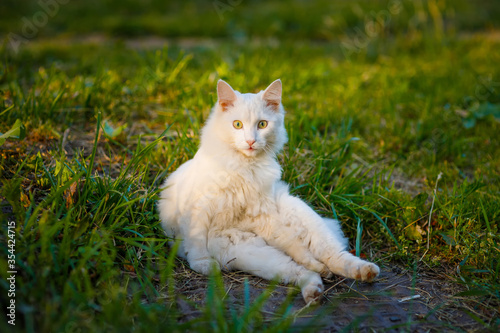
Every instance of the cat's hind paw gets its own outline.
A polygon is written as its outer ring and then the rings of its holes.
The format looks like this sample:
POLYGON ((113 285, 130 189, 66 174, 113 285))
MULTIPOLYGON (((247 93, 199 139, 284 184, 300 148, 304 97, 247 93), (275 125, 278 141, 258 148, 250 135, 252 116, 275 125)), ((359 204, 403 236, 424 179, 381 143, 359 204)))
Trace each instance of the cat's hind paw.
POLYGON ((192 260, 189 262, 190 266, 190 268, 198 273, 205 275, 209 275, 213 270, 220 270, 218 263, 214 260, 210 258, 201 258, 203 259, 198 259, 192 260))
POLYGON ((306 304, 317 304, 319 301, 321 296, 322 296, 324 289, 322 284, 320 283, 311 283, 302 288, 302 294, 306 304))
POLYGON ((380 270, 378 266, 372 263, 366 262, 356 268, 356 272, 354 278, 361 281, 366 282, 371 282, 380 274, 380 270))

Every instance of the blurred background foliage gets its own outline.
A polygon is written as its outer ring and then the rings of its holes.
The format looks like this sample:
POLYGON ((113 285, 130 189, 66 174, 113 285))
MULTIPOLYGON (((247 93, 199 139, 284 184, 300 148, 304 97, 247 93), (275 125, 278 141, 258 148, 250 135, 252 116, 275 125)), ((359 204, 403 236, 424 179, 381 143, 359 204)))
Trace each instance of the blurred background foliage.
POLYGON ((385 0, 361 1, 337 0, 338 1, 320 0, 309 1, 301 0, 269 1, 265 0, 198 0, 176 1, 150 0, 139 1, 129 0, 44 0, 37 1, 19 0, 3 0, 0 4, 0 34, 19 33, 26 21, 20 18, 25 18, 33 23, 43 23, 43 16, 40 11, 45 12, 50 18, 50 24, 40 24, 38 37, 50 37, 60 35, 76 36, 82 34, 103 34, 110 36, 133 37, 151 35, 170 37, 260 38, 273 37, 286 40, 307 39, 322 41, 332 40, 354 29, 364 29, 366 22, 373 19, 384 19, 384 34, 397 35, 413 30, 431 27, 449 32, 487 30, 498 28, 500 23, 500 7, 497 0, 480 0, 476 1, 458 0, 413 0, 389 1, 385 0))

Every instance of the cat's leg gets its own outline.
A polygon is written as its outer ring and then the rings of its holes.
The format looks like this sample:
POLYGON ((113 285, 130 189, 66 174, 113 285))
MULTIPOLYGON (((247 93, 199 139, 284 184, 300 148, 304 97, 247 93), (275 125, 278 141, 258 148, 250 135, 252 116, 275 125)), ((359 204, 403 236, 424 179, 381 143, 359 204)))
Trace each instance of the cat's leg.
POLYGON ((313 271, 319 273, 321 277, 330 278, 332 274, 326 265, 317 260, 311 252, 305 245, 301 243, 296 241, 295 239, 291 239, 292 243, 284 246, 279 242, 273 243, 273 238, 271 238, 269 244, 272 246, 276 246, 280 248, 286 248, 285 253, 291 257, 292 257, 294 261, 308 269, 313 271))
POLYGON ((197 220, 195 224, 193 220, 186 220, 181 224, 181 233, 183 237, 181 250, 185 252, 180 256, 187 259, 191 269, 203 275, 208 275, 212 269, 219 269, 217 262, 212 258, 208 250, 207 242, 208 234, 208 226, 202 221, 197 220))
MULTIPOLYGON (((282 244, 286 247, 289 243, 289 235, 294 234, 298 242, 305 244, 317 260, 325 264, 332 273, 363 281, 372 281, 377 277, 380 272, 378 266, 372 263, 362 260, 346 251, 347 242, 341 231, 337 221, 329 219, 322 218, 300 199, 292 196, 283 190, 277 199, 281 222, 279 228, 275 228, 269 235, 274 241, 282 244), (283 229, 288 229, 291 231, 287 232, 283 229)), ((288 252, 287 247, 282 250, 288 252)))
POLYGON ((306 303, 313 303, 318 301, 323 291, 323 285, 320 275, 294 262, 291 258, 281 251, 267 244, 263 239, 253 233, 232 229, 217 233, 211 234, 208 240, 208 246, 210 253, 219 263, 223 269, 230 270, 241 270, 263 278, 268 280, 277 279, 284 283, 292 283, 298 285, 301 289, 302 294, 306 303))
POLYGON ((195 271, 201 274, 207 275, 212 267, 215 267, 207 249, 208 219, 207 215, 199 213, 207 210, 202 207, 197 207, 193 209, 187 214, 180 213, 178 200, 179 196, 176 184, 168 181, 164 184, 165 189, 161 192, 159 201, 157 206, 163 229, 170 239, 168 242, 169 246, 173 246, 176 242, 180 242, 177 253, 177 255, 187 260, 191 268, 195 271))
POLYGON ((379 266, 361 259, 353 255, 346 250, 348 243, 347 238, 345 238, 337 220, 326 218, 322 218, 324 224, 331 232, 335 237, 336 241, 340 243, 343 250, 339 252, 337 256, 333 255, 330 259, 326 259, 330 263, 329 267, 334 273, 358 280, 370 282, 377 277, 380 272, 379 266))
POLYGON ((366 282, 371 282, 379 275, 380 271, 379 267, 377 265, 359 258, 347 251, 342 251, 338 253, 334 253, 330 256, 326 258, 326 262, 329 269, 334 273, 346 277, 366 282))

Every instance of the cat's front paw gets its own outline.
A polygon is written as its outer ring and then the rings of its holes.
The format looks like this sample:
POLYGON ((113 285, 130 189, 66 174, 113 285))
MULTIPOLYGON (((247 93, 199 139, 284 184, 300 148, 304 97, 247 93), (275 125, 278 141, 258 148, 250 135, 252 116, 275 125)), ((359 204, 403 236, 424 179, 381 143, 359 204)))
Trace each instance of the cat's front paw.
POLYGON ((371 282, 380 274, 380 270, 378 266, 372 263, 366 262, 364 262, 364 263, 356 267, 353 276, 356 280, 359 280, 365 282, 371 282))
POLYGON ((308 262, 302 263, 303 266, 312 271, 319 273, 321 277, 325 278, 329 278, 333 275, 326 265, 316 260, 309 260, 308 262))
POLYGON ((318 272, 322 278, 329 279, 333 277, 333 273, 328 269, 326 265, 325 264, 322 270, 318 272))
POLYGON ((205 275, 209 275, 211 271, 220 269, 218 263, 214 260, 210 258, 204 258, 200 259, 196 259, 192 260, 189 262, 190 266, 190 268, 198 273, 205 275))

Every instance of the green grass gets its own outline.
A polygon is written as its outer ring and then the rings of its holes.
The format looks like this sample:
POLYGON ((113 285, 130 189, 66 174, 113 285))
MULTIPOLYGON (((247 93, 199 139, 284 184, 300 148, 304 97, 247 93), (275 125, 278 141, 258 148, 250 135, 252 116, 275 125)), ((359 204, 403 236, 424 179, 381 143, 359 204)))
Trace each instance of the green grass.
POLYGON ((206 37, 229 38, 238 40, 255 37, 266 38, 321 40, 337 40, 339 35, 347 34, 355 35, 359 29, 364 29, 366 22, 372 20, 383 22, 384 28, 382 32, 383 36, 403 35, 407 32, 431 29, 446 29, 451 32, 464 30, 474 31, 499 27, 500 9, 495 0, 481 0, 472 2, 465 0, 444 1, 382 0, 365 0, 354 2, 346 0, 334 1, 322 0, 308 1, 224 0, 212 1, 198 0, 176 1, 147 0, 139 3, 132 0, 92 0, 62 4, 63 0, 53 0, 60 5, 46 9, 36 1, 4 0, 0 6, 0 32, 22 34, 25 28, 29 40, 32 33, 39 37, 49 37, 58 35, 99 34, 114 36, 147 36, 154 35, 174 38, 183 37, 206 37), (43 24, 43 12, 48 17, 49 24, 43 24))
MULTIPOLYGON (((8 43, 0 50, 0 133, 16 128, 0 147, 1 211, 1 306, 7 306, 7 221, 16 221, 16 278, 17 328, 21 331, 65 331, 78 328, 84 331, 163 331, 166 326, 172 330, 237 331, 241 329, 279 331, 289 330, 297 313, 290 312, 291 297, 275 315, 283 319, 269 321, 260 314, 260 308, 271 294, 271 288, 253 303, 236 308, 224 298, 218 277, 211 278, 200 317, 184 322, 176 301, 175 285, 179 283, 174 268, 183 265, 168 248, 154 207, 163 178, 196 153, 200 130, 216 99, 215 86, 220 77, 240 91, 258 91, 278 77, 283 80, 289 142, 280 158, 284 177, 293 191, 323 215, 338 218, 357 253, 378 252, 374 259, 387 268, 393 263, 412 267, 420 261, 435 269, 443 268, 453 281, 463 285, 462 294, 480 303, 478 324, 492 328, 500 322, 497 310, 499 303, 500 142, 497 137, 500 129, 500 44, 486 34, 472 38, 463 36, 472 29, 489 28, 497 23, 481 19, 500 9, 486 1, 495 10, 470 13, 463 1, 441 9, 441 14, 452 22, 441 31, 429 11, 422 29, 403 19, 414 15, 409 2, 392 25, 354 52, 344 48, 363 14, 373 7, 363 2, 338 13, 347 22, 351 10, 359 18, 329 30, 314 26, 315 22, 271 2, 276 16, 311 28, 292 30, 292 35, 279 42, 238 44, 231 40, 219 40, 216 47, 195 46, 186 50, 176 46, 154 50, 129 49, 124 42, 67 44, 52 40, 28 42, 17 54, 7 49, 8 43), (293 36, 303 38, 299 43, 292 41, 293 36)), ((265 17, 253 18, 251 4, 241 4, 250 12, 238 9, 227 17, 240 23, 248 36, 283 36, 290 27, 275 24, 270 32, 257 31, 265 17)), ((172 32, 175 36, 198 35, 227 36, 227 32, 215 32, 220 22, 217 17, 208 19, 206 34, 195 24, 184 24, 188 32, 172 32)), ((93 31, 66 25, 76 24, 69 14, 55 17, 55 30, 67 28, 77 34, 93 31)), ((201 10, 185 6, 179 18, 201 10)), ((310 13, 320 12, 322 1, 311 4, 310 13)), ((388 4, 379 2, 372 10, 383 10, 388 4)), ((23 15, 28 8, 10 7, 23 15)), ((113 22, 111 13, 104 11, 102 15, 113 22)), ((151 24, 165 25, 161 20, 151 19, 151 24)), ((125 21, 115 20, 120 30, 125 21)), ((133 5, 122 8, 134 13, 133 5)), ((99 28, 111 34, 114 28, 99 28)), ((144 28, 144 34, 158 32, 144 28)))

